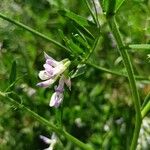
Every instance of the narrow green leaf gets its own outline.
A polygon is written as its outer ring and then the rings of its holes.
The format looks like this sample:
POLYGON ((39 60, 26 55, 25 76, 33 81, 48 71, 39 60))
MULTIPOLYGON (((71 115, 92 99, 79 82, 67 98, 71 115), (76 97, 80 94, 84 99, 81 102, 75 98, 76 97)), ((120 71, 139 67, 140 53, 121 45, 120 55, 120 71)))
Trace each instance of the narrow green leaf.
POLYGON ((116 1, 115 14, 117 12, 125 1, 126 0, 116 0, 116 1))
POLYGON ((150 44, 133 44, 129 45, 129 48, 134 49, 144 49, 142 50, 146 49, 144 50, 150 50, 150 44))
POLYGON ((74 38, 83 46, 88 49, 90 49, 90 47, 86 40, 84 40, 79 34, 75 34, 77 35, 74 35, 74 38))
POLYGON ((83 52, 83 50, 76 44, 70 39, 69 38, 66 42, 67 48, 68 46, 71 50, 72 51, 77 54, 82 54, 83 52))
MULTIPOLYGON (((76 22, 73 22, 72 25, 79 34, 79 32, 82 33, 82 35, 84 35, 84 37, 86 36, 86 39, 91 39, 91 40, 94 40, 95 38, 93 35, 88 29, 86 29, 84 26, 80 26, 80 25, 78 25, 76 22)), ((95 27, 95 30, 96 30, 96 27, 95 27)), ((81 35, 81 34, 80 34, 81 35)), ((83 37, 83 36, 82 37, 83 37)))
POLYGON ((67 38, 63 33, 62 30, 59 30, 60 35, 64 41, 66 45, 74 55, 82 54, 83 52, 83 51, 78 45, 74 43, 72 39, 67 38))
POLYGON ((64 10, 59 11, 61 15, 62 15, 69 18, 70 19, 74 21, 80 25, 80 26, 84 26, 88 27, 89 26, 94 25, 94 23, 81 16, 74 13, 66 9, 64 10))
POLYGON ((9 78, 9 83, 12 84, 16 79, 16 70, 17 64, 16 66, 16 61, 14 60, 12 64, 11 70, 9 78))
POLYGON ((92 34, 86 27, 91 27, 91 26, 95 27, 95 24, 89 21, 85 18, 74 13, 70 11, 65 9, 66 10, 63 10, 59 11, 61 15, 66 17, 73 21, 75 23, 72 23, 76 25, 74 26, 78 26, 78 28, 84 32, 86 32, 90 38, 94 39, 94 36, 92 34))

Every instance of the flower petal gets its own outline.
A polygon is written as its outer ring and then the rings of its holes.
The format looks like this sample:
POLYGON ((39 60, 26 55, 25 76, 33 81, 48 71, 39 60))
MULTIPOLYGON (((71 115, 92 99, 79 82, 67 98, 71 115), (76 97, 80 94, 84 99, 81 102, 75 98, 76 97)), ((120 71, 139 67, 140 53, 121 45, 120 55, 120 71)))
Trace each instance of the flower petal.
POLYGON ((64 75, 62 75, 59 80, 59 84, 55 89, 56 92, 63 93, 64 89, 64 82, 65 78, 64 75))
POLYGON ((41 139, 47 144, 51 144, 52 142, 52 140, 42 135, 40 135, 40 139, 41 139))
POLYGON ((57 75, 55 74, 59 75, 63 73, 66 69, 66 68, 62 63, 58 63, 60 64, 56 67, 55 67, 54 71, 54 75, 57 75))
POLYGON ((53 94, 50 101, 49 106, 52 107, 55 105, 56 97, 56 92, 54 93, 53 94))
POLYGON ((45 60, 46 58, 46 63, 54 67, 56 67, 57 66, 59 62, 54 59, 44 52, 45 60))
POLYGON ((43 71, 40 71, 38 75, 41 80, 46 80, 50 78, 46 70, 41 70, 43 71))
POLYGON ((54 79, 51 79, 47 80, 43 82, 38 83, 37 86, 42 87, 47 87, 53 84, 55 81, 54 79))
POLYGON ((49 106, 51 107, 55 106, 53 107, 58 108, 61 103, 63 99, 63 94, 59 92, 57 92, 53 93, 53 94, 50 101, 49 106))
POLYGON ((49 76, 53 76, 54 72, 53 74, 54 71, 54 68, 48 64, 44 64, 43 66, 49 75, 49 76))

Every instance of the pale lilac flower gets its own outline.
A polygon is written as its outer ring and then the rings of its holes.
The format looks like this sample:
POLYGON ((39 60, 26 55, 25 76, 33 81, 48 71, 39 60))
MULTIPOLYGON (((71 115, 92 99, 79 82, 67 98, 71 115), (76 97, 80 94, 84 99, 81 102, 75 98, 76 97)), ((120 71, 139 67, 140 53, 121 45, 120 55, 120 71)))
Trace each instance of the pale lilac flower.
POLYGON ((40 135, 40 139, 41 139, 47 144, 49 144, 49 147, 43 150, 53 150, 55 145, 57 142, 57 137, 55 133, 53 133, 50 140, 49 138, 48 138, 42 135, 40 135))
POLYGON ((59 108, 59 106, 63 100, 64 95, 63 97, 64 87, 64 76, 62 76, 59 81, 59 85, 57 86, 55 86, 55 91, 52 96, 49 104, 50 107, 54 107, 53 106, 57 108, 58 106, 59 108))
POLYGON ((39 83, 38 82, 37 86, 42 87, 47 87, 53 84, 57 79, 67 68, 70 64, 70 61, 67 59, 65 59, 61 61, 60 62, 55 60, 44 52, 44 57, 45 55, 46 62, 43 66, 44 68, 45 69, 39 72, 39 78, 42 80, 44 81, 39 83))
POLYGON ((57 86, 55 86, 55 91, 52 96, 50 101, 49 106, 51 107, 55 106, 53 107, 58 108, 63 100, 64 96, 63 94, 64 90, 64 84, 66 84, 69 88, 71 91, 71 82, 69 77, 69 79, 65 79, 67 78, 63 75, 62 75, 59 81, 59 85, 57 86))

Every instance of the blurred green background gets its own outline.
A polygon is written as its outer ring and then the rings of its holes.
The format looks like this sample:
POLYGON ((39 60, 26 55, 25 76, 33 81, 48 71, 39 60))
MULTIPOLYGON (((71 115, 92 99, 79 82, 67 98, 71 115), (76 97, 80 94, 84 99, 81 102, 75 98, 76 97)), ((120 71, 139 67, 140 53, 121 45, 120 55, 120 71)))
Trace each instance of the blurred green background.
MULTIPOLYGON (((117 150, 128 150, 131 140, 134 124, 134 117, 135 113, 133 105, 130 91, 127 79, 119 76, 108 74, 87 65, 84 74, 72 79, 72 91, 65 90, 65 97, 63 103, 63 125, 67 131, 84 142, 91 143, 96 149, 117 150)), ((36 85, 40 80, 38 78, 38 73, 43 67, 44 60, 43 51, 47 52, 51 56, 57 60, 61 60, 68 57, 72 62, 70 71, 75 70, 79 60, 75 58, 67 52, 53 44, 18 27, 0 18, 0 90, 3 91, 10 85, 9 79, 12 63, 16 61, 17 78, 20 78, 13 89, 16 94, 13 98, 27 106, 31 109, 51 122, 57 124, 56 110, 48 106, 51 95, 54 91, 54 86, 47 89, 37 88, 36 85)), ((59 28, 69 39, 73 38, 78 34, 77 30, 79 27, 73 21, 61 14, 60 10, 67 9, 90 20, 91 18, 90 14, 83 0, 78 1, 74 0, 71 1, 67 0, 0 0, 0 12, 31 27, 57 41, 65 45, 59 32, 59 28)), ((40 150, 47 147, 39 138, 39 135, 51 136, 52 131, 35 120, 25 112, 20 110, 9 104, 6 100, 0 101, 0 150, 40 150)), ((116 16, 123 39, 126 44, 142 44, 150 43, 150 0, 133 0, 124 2, 116 16)), ((125 72, 120 56, 117 50, 115 41, 103 16, 98 6, 99 19, 102 33, 99 44, 90 59, 92 63, 120 72, 125 72)), ((134 65, 135 74, 145 76, 149 76, 149 61, 147 58, 148 50, 128 50, 134 65)), ((139 143, 141 142, 139 149, 148 150, 150 146, 150 128, 143 128, 144 133, 140 136, 139 143)), ((75 145, 68 141, 64 137, 60 137, 56 149, 75 150, 80 150, 75 145)), ((140 93, 141 102, 150 90, 150 86, 149 82, 137 81, 137 85, 140 93)), ((97 27, 93 24, 89 29, 94 36, 97 36, 97 27)), ((150 126, 150 118, 146 117, 145 122, 150 126)), ((89 39, 89 46, 92 42, 92 39, 89 39)), ((81 46, 85 53, 87 49, 81 46)))

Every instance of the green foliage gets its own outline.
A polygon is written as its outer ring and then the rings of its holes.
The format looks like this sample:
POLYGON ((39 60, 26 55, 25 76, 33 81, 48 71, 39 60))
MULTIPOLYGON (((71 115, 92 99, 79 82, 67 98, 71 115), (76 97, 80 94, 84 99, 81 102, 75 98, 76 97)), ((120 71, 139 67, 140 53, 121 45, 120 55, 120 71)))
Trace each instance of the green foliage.
MULTIPOLYGON (((127 74, 113 37, 105 17, 98 6, 97 10, 98 16, 95 15, 94 6, 92 1, 88 1, 91 9, 94 15, 95 21, 84 1, 48 0, 42 0, 38 1, 32 0, 1 0, 0 13, 0 91, 8 92, 8 96, 19 103, 28 107, 34 112, 45 118, 56 127, 62 126, 72 135, 84 142, 92 145, 94 149, 128 150, 131 143, 133 133, 135 116, 134 105, 132 101, 131 92, 127 80, 127 74), (71 60, 70 69, 68 73, 72 79, 72 86, 71 91, 65 90, 63 105, 58 111, 48 106, 50 98, 54 90, 54 86, 44 89, 36 87, 37 82, 39 82, 38 76, 38 72, 43 69, 44 58, 43 51, 46 52, 58 61, 67 58, 71 60), (97 23, 97 19, 99 20, 100 28, 97 23)), ((149 15, 150 5, 149 1, 139 1, 135 0, 131 1, 119 0, 114 1, 104 0, 102 2, 104 12, 115 15, 122 38, 125 46, 121 48, 126 50, 132 58, 133 68, 138 79, 136 82, 141 99, 142 109, 148 106, 144 112, 148 113, 149 101, 149 60, 146 55, 149 55, 150 35, 150 26, 149 15), (138 76, 145 76, 139 80, 138 76)), ((8 150, 12 149, 19 150, 34 150, 47 148, 39 138, 40 134, 50 137, 52 131, 46 126, 34 119, 28 114, 15 106, 6 102, 5 98, 0 98, 0 149, 8 150)), ((77 150, 81 148, 60 135, 56 149, 77 150)), ((143 150, 147 150, 149 147, 148 141, 143 141, 141 137, 140 142, 143 150)), ((150 136, 148 130, 143 135, 145 140, 150 136)), ((146 122, 150 122, 147 117, 146 122)))
POLYGON ((107 14, 108 15, 112 15, 117 12, 125 1, 126 0, 103 0, 102 3, 103 9, 107 14))

